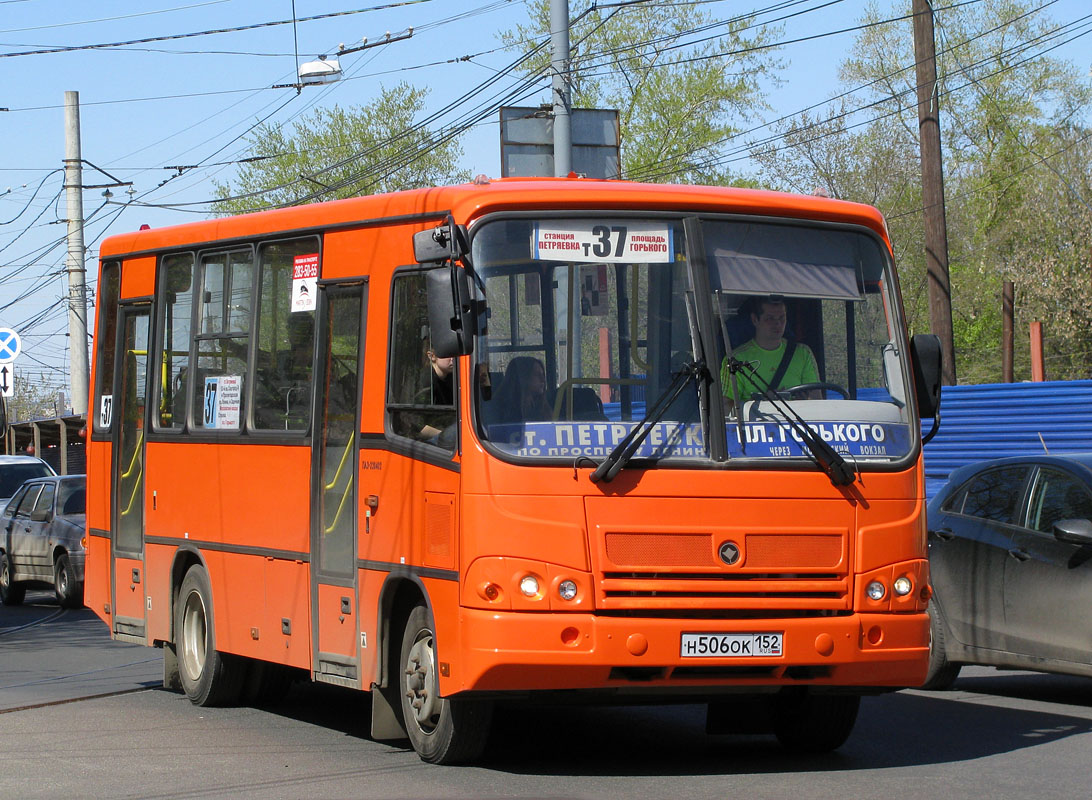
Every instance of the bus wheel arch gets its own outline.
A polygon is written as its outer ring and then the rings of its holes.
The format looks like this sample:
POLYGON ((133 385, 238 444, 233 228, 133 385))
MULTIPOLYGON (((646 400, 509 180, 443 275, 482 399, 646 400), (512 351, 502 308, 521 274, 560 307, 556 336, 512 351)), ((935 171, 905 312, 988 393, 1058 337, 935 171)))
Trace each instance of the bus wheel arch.
POLYGON ((180 682, 185 693, 194 705, 205 706, 231 705, 237 702, 246 673, 245 662, 235 656, 218 651, 215 647, 216 643, 213 598, 208 571, 202 564, 194 564, 187 571, 182 581, 174 610, 175 629, 174 636, 180 682))
POLYGON ((402 634, 410 613, 416 605, 428 602, 428 593, 423 585, 415 576, 391 575, 384 582, 377 606, 376 630, 377 650, 372 689, 372 713, 371 736, 378 740, 405 740, 408 736, 401 717, 399 691, 399 675, 402 634))
POLYGON ((439 662, 434 620, 431 610, 422 602, 413 607, 403 628, 399 659, 398 692, 404 726, 413 747, 423 761, 445 765, 466 763, 476 760, 485 749, 492 720, 493 705, 489 700, 442 697, 439 690, 439 662))

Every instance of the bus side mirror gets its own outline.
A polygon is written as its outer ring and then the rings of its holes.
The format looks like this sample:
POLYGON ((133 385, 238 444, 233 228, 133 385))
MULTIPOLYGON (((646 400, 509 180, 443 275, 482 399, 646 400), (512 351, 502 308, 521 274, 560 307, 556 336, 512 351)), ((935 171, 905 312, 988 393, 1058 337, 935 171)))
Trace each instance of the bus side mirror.
POLYGON ((911 346, 911 363, 915 387, 915 393, 920 418, 935 418, 939 415, 941 400, 942 356, 940 338, 933 334, 919 334, 912 337, 911 346))
POLYGON ((417 262, 422 264, 439 263, 449 259, 456 260, 465 259, 469 251, 468 235, 466 227, 455 223, 450 214, 444 224, 432 229, 418 232, 413 235, 414 256, 417 262))
POLYGON ((432 350, 438 358, 454 357, 471 353, 473 348, 474 320, 474 310, 469 273, 452 262, 447 266, 431 270, 425 274, 428 312, 432 350))

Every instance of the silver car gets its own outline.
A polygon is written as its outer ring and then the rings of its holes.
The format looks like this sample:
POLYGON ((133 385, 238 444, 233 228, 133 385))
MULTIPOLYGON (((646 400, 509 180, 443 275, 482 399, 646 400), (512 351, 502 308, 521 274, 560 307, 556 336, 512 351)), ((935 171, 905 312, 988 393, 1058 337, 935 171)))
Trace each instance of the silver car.
POLYGON ((85 554, 82 539, 85 533, 85 506, 86 480, 84 474, 38 478, 26 481, 11 499, 0 516, 0 600, 5 606, 22 604, 27 588, 36 586, 53 587, 59 603, 66 608, 82 608, 85 554))

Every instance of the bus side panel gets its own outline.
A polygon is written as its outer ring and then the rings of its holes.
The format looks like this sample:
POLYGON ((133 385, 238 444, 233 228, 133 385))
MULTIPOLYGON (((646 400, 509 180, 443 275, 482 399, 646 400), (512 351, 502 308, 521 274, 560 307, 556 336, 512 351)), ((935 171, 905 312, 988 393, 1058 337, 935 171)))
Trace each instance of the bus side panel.
POLYGON ((274 559, 266 561, 266 628, 262 631, 268 630, 277 655, 269 660, 304 669, 311 670, 310 585, 308 563, 283 559, 274 559))
POLYGON ((178 548, 174 545, 147 543, 145 549, 145 585, 144 590, 148 600, 146 624, 148 644, 158 641, 171 641, 171 616, 173 605, 170 581, 172 564, 178 548))
MULTIPOLYGON (((310 451, 308 447, 233 443, 149 443, 147 449, 147 535, 189 544, 203 553, 213 586, 218 650, 301 666, 309 664, 308 578, 310 499, 310 451), (276 592, 265 589, 284 581, 276 592)), ((169 586, 169 562, 156 563, 155 585, 169 586)))

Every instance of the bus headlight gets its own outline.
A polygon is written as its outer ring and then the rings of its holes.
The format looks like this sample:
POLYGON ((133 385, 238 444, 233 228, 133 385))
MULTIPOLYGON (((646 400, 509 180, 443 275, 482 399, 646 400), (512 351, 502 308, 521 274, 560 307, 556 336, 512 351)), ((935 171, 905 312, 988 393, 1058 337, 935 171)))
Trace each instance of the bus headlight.
POLYGON ((901 576, 893 582, 893 590, 896 595, 902 597, 910 594, 913 589, 912 581, 907 576, 901 576))
POLYGON ((540 587, 538 579, 533 575, 528 574, 523 577, 519 584, 521 592, 528 597, 537 597, 540 592, 540 587))
POLYGON ((561 599, 567 601, 571 601, 576 597, 577 591, 577 586, 574 581, 566 579, 562 581, 558 584, 558 594, 561 599))
POLYGON ((874 601, 878 601, 883 599, 886 593, 886 588, 882 582, 874 580, 867 585, 866 589, 866 593, 869 598, 874 601))

